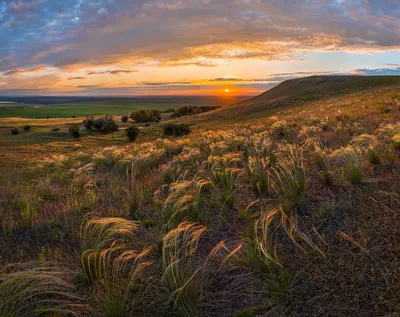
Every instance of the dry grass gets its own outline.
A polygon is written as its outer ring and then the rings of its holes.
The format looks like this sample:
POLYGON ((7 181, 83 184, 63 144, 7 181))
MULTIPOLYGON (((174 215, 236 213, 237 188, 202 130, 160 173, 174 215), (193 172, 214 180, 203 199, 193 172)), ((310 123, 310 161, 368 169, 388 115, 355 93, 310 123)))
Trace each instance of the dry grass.
POLYGON ((276 109, 272 116, 246 121, 236 125, 193 126, 193 133, 182 138, 160 138, 159 132, 152 127, 141 141, 128 144, 119 133, 106 136, 85 136, 78 142, 64 139, 28 144, 32 139, 24 141, 23 135, 14 144, 8 135, 0 159, 0 264, 29 263, 16 268, 2 270, 0 281, 0 316, 37 315, 43 311, 73 311, 80 316, 231 316, 242 311, 261 316, 394 316, 399 313, 400 298, 399 249, 397 233, 400 229, 399 166, 400 134, 399 91, 387 88, 378 89, 313 101, 290 108, 276 109), (79 288, 73 287, 64 277, 71 271, 78 271, 79 288), (76 297, 84 299, 88 309, 73 305, 76 297), (38 259, 40 265, 28 264, 38 259), (232 250, 227 257, 221 253, 232 250))

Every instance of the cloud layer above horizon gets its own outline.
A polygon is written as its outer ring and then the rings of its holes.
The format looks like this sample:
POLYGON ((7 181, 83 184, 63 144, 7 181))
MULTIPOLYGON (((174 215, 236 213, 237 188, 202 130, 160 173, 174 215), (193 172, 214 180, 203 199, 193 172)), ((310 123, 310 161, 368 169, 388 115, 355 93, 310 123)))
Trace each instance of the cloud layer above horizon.
POLYGON ((363 75, 398 75, 400 71, 400 2, 392 0, 311 0, 297 1, 289 0, 148 0, 2 0, 0 6, 0 93, 81 94, 101 93, 120 94, 149 94, 218 93, 220 86, 229 87, 238 93, 258 93, 285 79, 314 74, 341 73, 353 73, 363 75))

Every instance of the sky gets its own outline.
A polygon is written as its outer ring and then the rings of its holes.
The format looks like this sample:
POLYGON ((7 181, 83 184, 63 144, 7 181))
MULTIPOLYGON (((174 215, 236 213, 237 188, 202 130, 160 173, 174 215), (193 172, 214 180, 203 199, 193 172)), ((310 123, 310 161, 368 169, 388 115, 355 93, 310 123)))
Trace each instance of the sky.
POLYGON ((338 74, 377 75, 400 75, 400 1, 395 0, 109 0, 0 0, 0 95, 256 95, 287 79, 313 75, 338 74))

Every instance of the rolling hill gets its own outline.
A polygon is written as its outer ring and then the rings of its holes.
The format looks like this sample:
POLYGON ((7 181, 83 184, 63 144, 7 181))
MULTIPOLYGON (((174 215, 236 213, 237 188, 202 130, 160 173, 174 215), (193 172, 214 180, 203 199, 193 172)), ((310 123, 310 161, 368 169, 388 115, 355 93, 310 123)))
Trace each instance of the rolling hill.
POLYGON ((314 76, 289 80, 283 82, 277 86, 257 96, 252 98, 215 111, 212 115, 220 119, 227 118, 250 119, 262 115, 266 115, 278 111, 306 104, 338 97, 351 94, 357 94, 364 91, 373 91, 377 89, 387 89, 391 90, 396 87, 400 87, 400 76, 314 76))

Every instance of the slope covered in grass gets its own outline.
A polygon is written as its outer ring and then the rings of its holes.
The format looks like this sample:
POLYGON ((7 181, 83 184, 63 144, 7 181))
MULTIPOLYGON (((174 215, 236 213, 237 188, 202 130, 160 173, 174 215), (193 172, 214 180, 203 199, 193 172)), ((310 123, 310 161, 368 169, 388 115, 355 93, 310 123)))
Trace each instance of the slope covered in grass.
POLYGON ((19 311, 27 311, 26 302, 38 311, 42 302, 46 309, 72 311, 79 316, 224 316, 316 316, 398 316, 400 304, 400 247, 398 233, 400 229, 400 91, 386 86, 343 94, 337 93, 291 107, 279 108, 270 115, 262 111, 254 118, 235 125, 222 124, 204 125, 195 115, 185 119, 197 124, 190 135, 178 138, 162 136, 161 126, 143 127, 136 143, 128 143, 121 131, 106 136, 88 135, 74 141, 70 136, 49 143, 12 144, 12 140, 20 140, 21 136, 10 136, 1 153, 0 196, 0 264, 28 263, 29 271, 23 266, 0 270, 0 315, 17 316, 19 311), (29 302, 20 288, 13 288, 12 298, 22 299, 14 305, 6 305, 8 285, 33 282, 35 297, 29 302), (56 268, 60 273, 60 280, 52 284, 52 275, 42 274, 32 277, 40 268, 56 268), (60 292, 62 302, 53 293, 60 292))
POLYGON ((400 76, 314 76, 310 77, 288 80, 256 97, 244 101, 224 108, 220 110, 215 111, 212 116, 219 119, 238 120, 245 120, 252 119, 278 111, 309 103, 341 96, 358 93, 367 90, 372 91, 372 90, 385 88, 390 89, 397 89, 400 85, 400 76))

